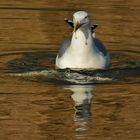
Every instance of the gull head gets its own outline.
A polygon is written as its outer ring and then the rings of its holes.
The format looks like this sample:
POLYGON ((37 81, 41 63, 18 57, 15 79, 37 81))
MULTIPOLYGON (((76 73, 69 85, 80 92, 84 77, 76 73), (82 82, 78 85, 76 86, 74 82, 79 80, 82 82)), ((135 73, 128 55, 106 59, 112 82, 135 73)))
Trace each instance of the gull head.
POLYGON ((75 32, 81 27, 89 27, 90 25, 90 19, 88 13, 84 11, 79 11, 73 14, 74 31, 75 32))

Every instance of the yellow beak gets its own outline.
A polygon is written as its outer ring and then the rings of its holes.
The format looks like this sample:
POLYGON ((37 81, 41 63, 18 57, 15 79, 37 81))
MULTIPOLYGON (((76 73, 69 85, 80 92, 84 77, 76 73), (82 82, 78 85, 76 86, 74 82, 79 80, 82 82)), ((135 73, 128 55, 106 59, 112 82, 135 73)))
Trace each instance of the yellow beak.
POLYGON ((75 32, 84 24, 79 23, 81 22, 76 22, 76 24, 74 26, 74 32, 75 32))

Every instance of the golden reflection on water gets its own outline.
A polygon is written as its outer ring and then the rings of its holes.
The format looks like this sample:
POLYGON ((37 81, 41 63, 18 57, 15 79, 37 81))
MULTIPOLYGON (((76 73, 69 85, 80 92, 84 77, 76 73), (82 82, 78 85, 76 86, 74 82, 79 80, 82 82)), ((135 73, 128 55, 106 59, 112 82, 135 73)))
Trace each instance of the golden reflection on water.
POLYGON ((26 140, 30 139, 35 140, 60 140, 70 140, 81 139, 94 140, 92 139, 101 140, 115 139, 124 140, 140 140, 140 135, 139 131, 140 125, 140 113, 139 78, 137 75, 129 79, 133 81, 138 80, 129 84, 123 83, 101 85, 91 86, 80 86, 82 85, 69 86, 50 83, 38 80, 36 80, 33 76, 32 79, 19 77, 11 77, 6 73, 19 71, 21 72, 33 70, 37 69, 41 67, 46 68, 54 68, 54 57, 64 39, 70 36, 72 32, 71 28, 62 20, 65 18, 72 18, 72 13, 78 10, 85 10, 89 12, 93 23, 99 24, 97 31, 97 37, 103 41, 111 55, 113 63, 113 67, 127 67, 135 66, 139 67, 139 62, 140 58, 139 53, 140 52, 139 45, 140 29, 139 25, 140 19, 140 1, 138 0, 114 0, 93 0, 81 1, 77 0, 73 1, 64 0, 61 2, 56 0, 48 1, 43 0, 19 1, 15 0, 11 1, 7 0, 1 0, 0 5, 0 107, 0 139, 17 140, 26 140), (46 52, 51 50, 53 53, 53 60, 51 56, 45 56, 46 52), (13 62, 12 69, 9 66, 10 62, 13 62))

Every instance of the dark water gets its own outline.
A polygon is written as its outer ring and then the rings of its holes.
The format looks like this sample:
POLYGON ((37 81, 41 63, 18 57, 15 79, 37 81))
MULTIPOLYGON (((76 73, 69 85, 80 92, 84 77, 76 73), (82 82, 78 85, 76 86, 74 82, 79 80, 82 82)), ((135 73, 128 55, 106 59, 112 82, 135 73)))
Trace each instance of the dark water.
POLYGON ((129 0, 103 0, 99 1, 95 0, 79 1, 70 1, 64 0, 61 4, 55 0, 49 1, 45 0, 17 1, 10 2, 7 0, 1 0, 0 5, 0 107, 0 139, 5 140, 26 140, 30 139, 35 140, 94 140, 113 140, 117 139, 122 140, 140 140, 140 92, 140 48, 139 44, 140 32, 140 28, 139 24, 140 20, 140 0, 129 0), (79 10, 85 10, 90 13, 93 23, 99 24, 97 31, 97 37, 103 41, 111 55, 112 67, 108 70, 72 70, 68 69, 64 70, 55 70, 55 58, 59 48, 64 39, 70 36, 72 31, 70 27, 62 21, 66 17, 71 19, 73 12, 79 10))

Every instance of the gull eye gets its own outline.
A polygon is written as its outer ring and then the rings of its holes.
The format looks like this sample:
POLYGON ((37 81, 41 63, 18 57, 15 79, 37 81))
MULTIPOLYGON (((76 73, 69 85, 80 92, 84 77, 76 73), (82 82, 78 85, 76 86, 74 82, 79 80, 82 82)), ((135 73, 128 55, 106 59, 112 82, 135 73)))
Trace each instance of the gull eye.
POLYGON ((87 16, 84 18, 87 19, 89 17, 87 16))

